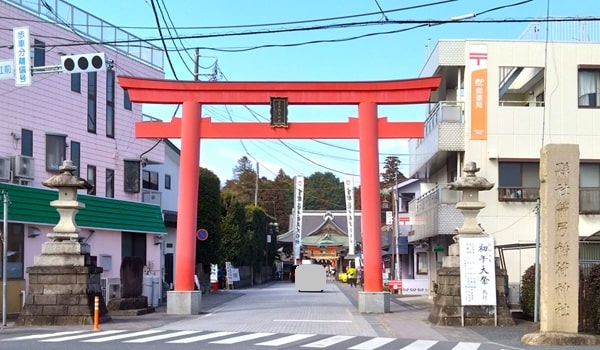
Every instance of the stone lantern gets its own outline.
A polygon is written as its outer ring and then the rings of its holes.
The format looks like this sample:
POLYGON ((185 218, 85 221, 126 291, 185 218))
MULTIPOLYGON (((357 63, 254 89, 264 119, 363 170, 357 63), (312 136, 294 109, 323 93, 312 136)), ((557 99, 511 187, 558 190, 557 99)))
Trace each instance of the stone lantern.
POLYGON ((463 225, 456 230, 457 235, 453 237, 454 243, 448 249, 450 255, 443 258, 442 267, 437 273, 437 286, 433 302, 433 306, 429 316, 429 321, 437 325, 454 326, 468 325, 472 326, 479 325, 492 325, 497 324, 502 326, 515 325, 509 310, 505 295, 504 287, 507 275, 505 270, 501 270, 499 266, 495 266, 496 305, 494 305, 495 310, 491 313, 488 306, 469 306, 469 310, 462 305, 461 292, 461 279, 460 250, 461 238, 476 237, 488 237, 476 220, 479 211, 485 207, 485 203, 479 200, 479 192, 491 190, 495 184, 488 182, 486 178, 475 176, 479 169, 474 162, 468 162, 463 170, 466 175, 449 184, 448 188, 453 190, 462 191, 462 200, 456 204, 456 208, 460 210, 464 217, 463 225))
POLYGON ((91 188, 89 183, 73 174, 76 169, 71 160, 66 160, 59 169, 60 173, 43 182, 44 186, 58 189, 58 198, 49 204, 56 208, 60 216, 59 221, 51 233, 47 233, 48 241, 43 243, 41 254, 34 257, 34 265, 26 269, 30 279, 24 307, 15 324, 20 325, 70 325, 93 324, 94 300, 96 296, 100 297, 100 321, 104 322, 111 319, 103 299, 100 284, 100 275, 104 269, 97 266, 95 257, 90 256, 90 246, 81 241, 75 217, 79 210, 86 206, 77 200, 77 190, 91 188))

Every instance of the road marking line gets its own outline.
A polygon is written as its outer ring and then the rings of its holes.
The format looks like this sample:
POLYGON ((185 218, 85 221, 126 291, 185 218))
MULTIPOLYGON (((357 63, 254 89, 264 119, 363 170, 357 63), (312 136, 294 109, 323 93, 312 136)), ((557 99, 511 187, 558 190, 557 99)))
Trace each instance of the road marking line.
POLYGON ((27 340, 40 339, 66 335, 80 333, 85 331, 63 331, 65 332, 61 332, 46 334, 38 334, 13 338, 1 340, 4 341, 10 341, 27 340))
POLYGON ((299 320, 289 319, 275 319, 277 320, 273 320, 273 322, 302 322, 321 323, 350 323, 353 321, 349 320, 303 320, 297 319, 299 320))
POLYGON ((300 340, 301 340, 315 336, 314 334, 295 334, 287 336, 281 338, 269 341, 258 343, 254 345, 269 346, 279 346, 294 342, 300 340))
POLYGON ((166 342, 169 343, 173 343, 184 344, 210 339, 219 337, 238 333, 236 332, 216 332, 214 333, 205 334, 201 335, 187 338, 166 342))
POLYGON ((164 334, 157 335, 144 338, 135 339, 124 341, 124 343, 144 343, 171 338, 182 336, 190 335, 200 333, 200 331, 179 331, 179 332, 164 334))
POLYGON ((304 345, 300 346, 302 347, 317 348, 323 348, 345 341, 354 338, 354 336, 333 336, 328 338, 327 338, 311 343, 304 345))
POLYGON ((361 343, 347 349, 354 350, 369 350, 376 349, 393 341, 397 338, 377 337, 361 343))
POLYGON ((455 350, 477 350, 481 344, 479 343, 464 342, 460 342, 452 349, 455 350))
POLYGON ((231 338, 224 339, 216 341, 211 342, 211 343, 218 344, 232 344, 241 342, 249 340, 257 339, 263 337, 271 336, 272 335, 276 333, 253 333, 251 334, 243 335, 231 338))
POLYGON ((426 340, 418 340, 402 348, 402 350, 425 350, 430 348, 434 345, 438 343, 438 341, 426 340))
POLYGON ((73 340, 88 338, 100 336, 108 334, 113 334, 118 333, 125 332, 125 330, 110 330, 106 331, 96 332, 89 333, 62 337, 56 338, 39 340, 42 342, 59 342, 73 340))
POLYGON ((85 340, 82 342, 95 342, 93 343, 105 342, 139 336, 164 332, 164 330, 153 329, 131 333, 122 334, 113 336, 97 338, 95 339, 85 340))

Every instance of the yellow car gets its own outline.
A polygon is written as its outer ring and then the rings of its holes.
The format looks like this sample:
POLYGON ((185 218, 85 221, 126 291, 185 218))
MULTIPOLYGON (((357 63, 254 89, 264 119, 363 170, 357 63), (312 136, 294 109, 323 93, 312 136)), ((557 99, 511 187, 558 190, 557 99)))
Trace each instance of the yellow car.
POLYGON ((338 276, 339 281, 346 283, 347 281, 347 274, 345 273, 339 273, 338 276))

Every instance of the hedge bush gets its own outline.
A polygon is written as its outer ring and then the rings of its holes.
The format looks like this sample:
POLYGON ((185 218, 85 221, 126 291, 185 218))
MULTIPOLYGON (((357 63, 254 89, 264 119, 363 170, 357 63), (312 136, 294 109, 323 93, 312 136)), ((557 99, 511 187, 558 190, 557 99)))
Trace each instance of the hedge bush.
MULTIPOLYGON (((600 264, 596 264, 590 270, 589 274, 584 277, 580 268, 579 315, 579 325, 578 329, 585 332, 600 333, 600 264)), ((523 317, 532 321, 534 314, 535 292, 535 265, 531 265, 522 275, 520 291, 520 301, 523 312, 523 317)))

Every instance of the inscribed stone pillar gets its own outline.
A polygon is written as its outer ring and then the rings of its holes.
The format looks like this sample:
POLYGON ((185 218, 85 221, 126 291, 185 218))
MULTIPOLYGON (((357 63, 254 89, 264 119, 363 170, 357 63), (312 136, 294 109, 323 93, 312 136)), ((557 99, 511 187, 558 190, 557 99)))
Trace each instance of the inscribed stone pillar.
POLYGON ((579 149, 577 144, 549 144, 542 148, 540 160, 540 183, 541 221, 540 242, 541 250, 540 269, 541 273, 540 284, 540 332, 557 332, 578 333, 579 274, 578 251, 579 189, 579 149))

